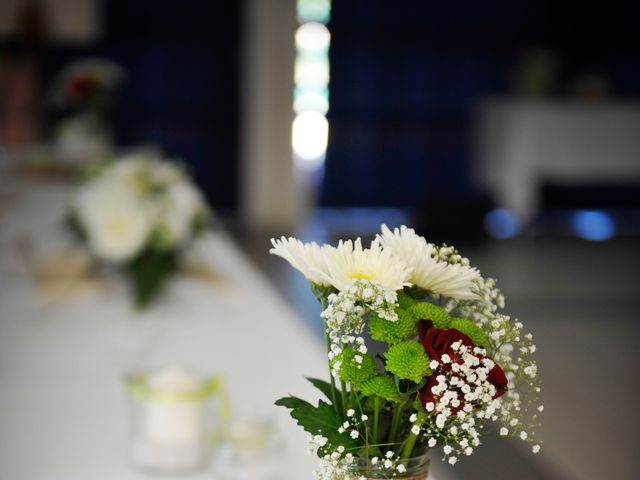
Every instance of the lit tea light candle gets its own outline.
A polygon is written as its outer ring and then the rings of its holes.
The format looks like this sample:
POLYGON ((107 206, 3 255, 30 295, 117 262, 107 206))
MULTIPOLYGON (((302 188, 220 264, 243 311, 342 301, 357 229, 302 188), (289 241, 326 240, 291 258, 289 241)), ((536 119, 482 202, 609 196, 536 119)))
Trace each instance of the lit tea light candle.
POLYGON ((204 379, 187 371, 176 368, 168 368, 149 374, 135 375, 129 378, 128 387, 133 401, 132 422, 131 457, 136 466, 148 470, 170 472, 196 470, 204 467, 209 456, 209 446, 208 437, 210 422, 210 410, 208 401, 211 395, 220 391, 221 383, 219 378, 204 379))

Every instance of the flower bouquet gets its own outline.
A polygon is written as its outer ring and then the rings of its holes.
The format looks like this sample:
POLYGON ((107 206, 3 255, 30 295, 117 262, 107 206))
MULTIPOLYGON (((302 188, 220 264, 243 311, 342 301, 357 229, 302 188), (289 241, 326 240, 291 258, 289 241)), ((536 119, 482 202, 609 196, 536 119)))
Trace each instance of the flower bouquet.
POLYGON ((428 453, 437 450, 452 466, 462 457, 471 455, 480 444, 480 437, 494 427, 504 436, 514 436, 531 443, 533 452, 539 452, 540 443, 535 441, 539 413, 544 408, 536 403, 536 395, 540 390, 536 379, 537 365, 529 356, 536 351, 531 335, 522 331, 523 325, 500 311, 504 306, 504 298, 493 279, 483 277, 453 247, 433 245, 407 227, 391 230, 384 226, 369 248, 363 248, 360 241, 341 241, 337 247, 301 242, 293 238, 273 240, 271 253, 282 257, 306 276, 323 309, 321 316, 325 326, 330 381, 308 379, 325 395, 316 405, 292 396, 282 398, 275 403, 291 410, 291 415, 310 435, 312 448, 320 458, 315 475, 322 479, 381 478, 403 477, 426 478, 429 464, 428 453))
POLYGON ((141 307, 146 306, 160 290, 166 278, 176 270, 181 255, 208 223, 209 211, 202 194, 179 165, 149 153, 139 153, 124 156, 101 168, 79 187, 71 202, 69 225, 84 243, 95 258, 102 262, 122 267, 131 277, 136 304, 141 307))
POLYGON ((120 66, 110 60, 95 58, 90 58, 77 61, 67 66, 59 73, 54 81, 51 94, 53 102, 58 107, 76 111, 88 111, 105 110, 110 106, 125 76, 124 72, 120 66))
POLYGON ((109 155, 112 141, 108 125, 108 116, 114 103, 115 97, 125 77, 124 71, 116 64, 107 59, 82 59, 64 68, 55 79, 50 93, 52 105, 63 114, 54 128, 55 154, 59 160, 69 163, 79 163, 89 160, 100 160, 109 155))

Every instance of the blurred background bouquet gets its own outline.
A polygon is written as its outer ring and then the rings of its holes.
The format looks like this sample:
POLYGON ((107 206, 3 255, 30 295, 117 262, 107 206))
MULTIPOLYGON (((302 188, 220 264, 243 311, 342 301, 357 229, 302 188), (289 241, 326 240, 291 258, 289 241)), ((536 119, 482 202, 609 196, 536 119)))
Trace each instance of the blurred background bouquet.
POLYGON ((80 163, 90 160, 104 159, 111 153, 113 141, 109 125, 109 117, 118 92, 125 77, 125 71, 113 61, 97 58, 90 58, 76 61, 62 69, 54 80, 50 93, 50 102, 58 119, 53 125, 53 147, 56 160, 68 163, 80 163))
POLYGON ((179 266, 180 258, 195 237, 208 225, 209 211, 201 193, 181 166, 150 152, 139 152, 126 155, 100 167, 74 194, 70 208, 69 225, 98 261, 119 267, 131 277, 135 304, 139 307, 144 307, 158 294, 165 281, 179 266))
POLYGON ((97 111, 103 111, 109 108, 125 76, 123 69, 115 63, 105 59, 94 58, 75 61, 62 70, 54 81, 52 93, 52 99, 57 106, 78 112, 97 111))

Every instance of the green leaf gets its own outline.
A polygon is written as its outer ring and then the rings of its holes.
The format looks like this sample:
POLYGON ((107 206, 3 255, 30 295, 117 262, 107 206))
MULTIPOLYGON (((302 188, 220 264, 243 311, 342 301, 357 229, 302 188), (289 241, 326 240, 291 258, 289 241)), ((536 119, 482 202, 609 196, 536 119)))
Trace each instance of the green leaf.
POLYGON ((343 422, 342 418, 338 415, 332 406, 327 402, 320 400, 317 407, 299 398, 290 396, 278 400, 275 405, 284 406, 291 409, 291 415, 304 430, 313 435, 321 435, 329 439, 326 446, 318 450, 318 455, 321 457, 327 452, 335 450, 338 446, 342 446, 348 451, 354 452, 359 448, 359 444, 356 440, 351 438, 347 433, 339 433, 338 430, 343 422))
POLYGON ((135 306, 139 308, 144 308, 154 299, 161 290, 167 278, 175 271, 177 264, 177 257, 175 253, 171 252, 159 252, 149 249, 147 249, 130 262, 128 267, 133 285, 135 306))
POLYGON ((320 379, 309 377, 305 378, 315 387, 322 392, 329 401, 332 401, 332 388, 330 383, 320 379))
POLYGON ((88 242, 87 234, 82 225, 80 221, 77 217, 75 213, 68 213, 64 220, 64 223, 66 227, 77 240, 84 244, 88 242))
POLYGON ((297 397, 289 396, 290 397, 285 397, 278 399, 274 404, 278 406, 282 406, 286 408, 293 409, 303 406, 313 407, 313 405, 306 401, 297 397))
POLYGON ((423 388, 426 383, 426 378, 422 379, 422 381, 416 384, 416 383, 409 381, 403 380, 394 375, 396 384, 398 390, 402 395, 407 396, 411 395, 423 388))

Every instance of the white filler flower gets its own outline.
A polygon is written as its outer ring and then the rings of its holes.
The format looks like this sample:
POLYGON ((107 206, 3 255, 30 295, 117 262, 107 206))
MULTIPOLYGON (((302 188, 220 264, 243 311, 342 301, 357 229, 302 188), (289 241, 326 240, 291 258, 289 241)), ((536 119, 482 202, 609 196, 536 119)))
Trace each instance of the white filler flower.
POLYGON ((408 280, 414 285, 430 292, 443 295, 451 298, 464 299, 477 299, 478 295, 473 290, 476 281, 479 277, 479 273, 476 269, 462 265, 453 265, 435 258, 435 247, 427 242, 425 238, 416 234, 414 230, 403 226, 392 231, 385 225, 382 225, 382 234, 377 237, 377 241, 384 247, 385 251, 390 251, 408 268, 412 267, 412 272, 408 280))

